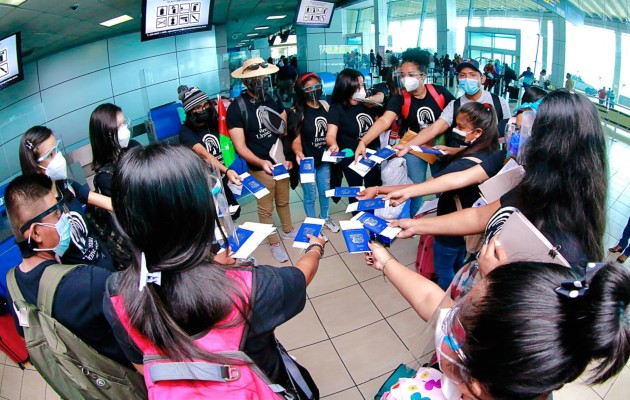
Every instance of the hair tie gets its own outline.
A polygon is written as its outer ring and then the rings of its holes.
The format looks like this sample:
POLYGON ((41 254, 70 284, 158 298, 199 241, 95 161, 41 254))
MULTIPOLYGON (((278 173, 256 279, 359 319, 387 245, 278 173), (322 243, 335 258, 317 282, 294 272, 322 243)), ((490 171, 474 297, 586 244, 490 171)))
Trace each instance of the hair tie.
POLYGON ((32 142, 28 140, 25 140, 25 145, 29 150, 33 150, 33 146, 34 147, 32 142))
POLYGON ((554 291, 559 295, 571 299, 582 297, 588 292, 589 286, 597 272, 607 265, 607 263, 588 263, 586 267, 584 277, 576 279, 562 281, 560 286, 558 286, 554 291))
POLYGON ((140 276, 139 281, 139 291, 143 291, 143 290, 149 283, 154 284, 161 285, 161 271, 156 272, 152 273, 148 271, 146 263, 146 258, 144 252, 142 252, 141 255, 140 276))
POLYGON ((488 103, 482 103, 483 107, 488 111, 490 111, 490 104, 488 103))

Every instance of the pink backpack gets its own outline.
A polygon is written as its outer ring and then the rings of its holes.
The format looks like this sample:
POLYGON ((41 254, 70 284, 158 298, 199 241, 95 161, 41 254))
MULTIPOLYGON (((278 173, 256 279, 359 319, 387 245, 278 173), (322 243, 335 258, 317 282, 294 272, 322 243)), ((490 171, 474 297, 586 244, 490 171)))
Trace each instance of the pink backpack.
MULTIPOLYGON (((167 358, 136 330, 130 326, 124 305, 124 300, 121 295, 111 296, 111 301, 120 320, 134 342, 143 354, 144 364, 144 377, 150 400, 191 399, 206 399, 211 398, 237 400, 284 399, 282 386, 272 384, 268 378, 245 353, 240 350, 245 328, 245 323, 223 329, 212 329, 203 337, 195 341, 199 346, 207 351, 237 360, 244 361, 249 364, 214 364, 203 360, 177 361, 167 358)), ((247 298, 251 296, 252 271, 244 270, 240 271, 230 270, 228 275, 245 283, 247 290, 247 298)), ((241 317, 236 307, 221 323, 228 323, 241 317)))

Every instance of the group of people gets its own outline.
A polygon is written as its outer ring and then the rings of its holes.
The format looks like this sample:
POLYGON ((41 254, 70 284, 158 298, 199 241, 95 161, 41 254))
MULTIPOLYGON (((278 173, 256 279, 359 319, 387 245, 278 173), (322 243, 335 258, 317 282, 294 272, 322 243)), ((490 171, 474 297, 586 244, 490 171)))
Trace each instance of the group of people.
MULTIPOLYGON (((630 356, 630 271, 617 264, 602 264, 607 184, 605 139, 596 109, 586 97, 560 89, 548 94, 531 87, 522 107, 512 113, 504 99, 483 89, 486 78, 475 60, 464 59, 455 66, 456 78, 464 94, 457 99, 443 86, 425 83, 431 60, 429 52, 409 48, 386 85, 368 99, 362 74, 346 67, 337 76, 330 106, 324 99, 321 79, 314 73, 301 74, 294 83, 296 105, 288 110, 269 90, 271 77, 279 68, 257 57, 247 60, 232 73, 247 89, 228 106, 226 123, 237 153, 246 161, 248 172, 270 191, 257 200, 259 221, 271 224, 274 205, 280 219, 282 238, 295 238, 289 206, 291 179, 273 180, 273 166, 280 163, 293 172, 306 157, 315 158, 315 183, 302 183, 306 216, 322 218, 333 233, 340 229, 330 218, 327 190, 340 185, 340 173, 349 186, 366 186, 358 200, 384 195, 394 205, 410 200, 411 216, 417 214, 425 194, 441 193, 436 217, 395 219, 389 225, 401 228, 397 241, 428 234, 436 236, 434 247, 437 284, 402 265, 383 245, 372 242, 365 263, 382 272, 423 319, 433 321, 436 360, 428 365, 440 371, 444 399, 543 399, 592 368, 589 383, 601 383, 620 373, 630 356), (497 235, 508 216, 518 210, 568 259, 571 269, 532 258, 507 259, 497 235), (517 156, 526 171, 521 182, 495 202, 475 207, 479 183, 495 175, 513 154, 498 144, 507 124, 513 132, 524 128, 528 113, 536 113, 529 140, 517 156), (352 166, 387 141, 394 126, 405 140, 394 147, 406 166, 412 186, 381 186, 381 171, 378 165, 362 176, 352 166), (464 236, 483 234, 483 245, 473 261, 463 265, 467 252, 464 236), (440 160, 410 151, 413 144, 433 147, 444 152, 440 160), (322 161, 324 151, 343 151, 346 156, 336 163, 322 161)), ((8 185, 5 198, 9 219, 24 261, 14 269, 19 288, 28 302, 36 304, 42 272, 59 264, 82 264, 61 280, 51 313, 53 317, 102 354, 145 375, 149 396, 183 394, 187 398, 206 398, 229 387, 234 398, 319 398, 317 387, 303 367, 289 368, 273 329, 303 311, 307 286, 314 278, 326 246, 325 238, 309 236, 309 246, 293 267, 276 268, 230 258, 228 239, 220 227, 216 204, 221 196, 229 197, 229 183, 241 185, 241 177, 223 163, 217 134, 218 115, 207 95, 197 88, 181 87, 180 93, 187 119, 180 131, 181 146, 153 144, 145 148, 130 141, 128 121, 115 105, 98 106, 89 123, 98 194, 67 179, 61 143, 47 127, 33 127, 24 134, 19 147, 23 174, 8 185), (112 228, 128 242, 129 264, 116 266, 101 240, 91 235, 81 204, 89 204, 111 211, 112 228), (233 387, 246 369, 260 370, 270 385, 233 387), (171 369, 158 381, 154 366, 167 359, 189 367, 171 369), (198 365, 220 365, 222 382, 203 379, 207 371, 198 365), (243 351, 248 361, 239 358, 226 350, 243 351)), ((289 261, 278 234, 268 237, 272 254, 278 262, 289 261)), ((610 251, 622 251, 623 242, 610 251)))

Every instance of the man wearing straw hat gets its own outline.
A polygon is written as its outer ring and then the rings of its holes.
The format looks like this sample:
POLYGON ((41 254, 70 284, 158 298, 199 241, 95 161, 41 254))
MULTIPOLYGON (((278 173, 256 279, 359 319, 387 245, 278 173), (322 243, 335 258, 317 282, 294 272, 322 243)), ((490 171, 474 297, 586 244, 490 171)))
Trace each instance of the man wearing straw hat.
MULTIPOLYGON (((258 56, 245 61, 241 67, 232 72, 232 78, 240 78, 247 89, 231 103, 227 111, 227 123, 230 136, 238 153, 247 163, 249 173, 258 180, 269 190, 269 194, 257 200, 259 219, 261 223, 273 224, 272 215, 275 201, 276 209, 281 222, 282 237, 286 239, 295 239, 296 232, 292 225, 289 204, 289 179, 274 180, 272 174, 274 163, 284 163, 287 169, 291 169, 292 163, 284 160, 281 141, 281 137, 286 134, 286 125, 287 115, 281 102, 269 92, 271 85, 270 75, 278 71, 278 67, 268 63, 258 56)), ((280 262, 288 262, 288 256, 281 243, 278 234, 269 235, 269 243, 273 257, 280 262)))

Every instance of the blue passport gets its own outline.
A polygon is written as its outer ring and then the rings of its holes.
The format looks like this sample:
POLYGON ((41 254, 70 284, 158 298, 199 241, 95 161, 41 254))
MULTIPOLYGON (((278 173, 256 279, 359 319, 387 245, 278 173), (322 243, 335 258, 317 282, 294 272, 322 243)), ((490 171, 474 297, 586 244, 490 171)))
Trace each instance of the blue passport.
POLYGON ((351 229, 343 231, 344 240, 348 249, 349 253, 363 253, 371 251, 368 246, 369 238, 368 232, 364 229, 351 229))
POLYGON ((389 202, 387 199, 387 201, 382 198, 373 198, 375 199, 359 200, 358 202, 349 204, 347 208, 346 212, 362 211, 366 211, 371 210, 380 209, 384 208, 388 206, 389 202))
POLYGON ((371 160, 375 160, 376 161, 381 162, 388 159, 397 153, 396 152, 396 151, 390 148, 386 147, 380 149, 375 153, 369 157, 371 160))
POLYGON ((326 197, 357 197, 359 192, 365 189, 364 187, 336 187, 335 189, 331 189, 326 191, 326 197))
POLYGON ((279 180, 289 178, 289 172, 286 167, 282 164, 275 164, 273 168, 272 174, 273 174, 274 179, 279 180))
POLYGON ((237 228, 234 234, 228 238, 228 241, 231 251, 236 252, 240 249, 241 245, 253 234, 253 231, 241 228, 237 228))
POLYGON ((379 234, 385 230, 388 226, 387 221, 373 214, 367 213, 363 213, 357 216, 357 220, 361 222, 365 228, 375 233, 379 234))
POLYGON ((269 193, 269 192, 262 183, 248 173, 241 174, 242 181, 242 185, 253 194, 258 198, 262 197, 269 193))
POLYGON ((377 163, 378 162, 369 159, 363 158, 361 158, 359 162, 359 164, 362 164, 370 168, 373 168, 377 163))
POLYGON ((294 240, 293 247, 302 248, 308 247, 309 242, 309 238, 306 236, 309 234, 317 237, 320 234, 325 221, 324 219, 310 218, 306 218, 304 222, 299 229, 294 240))
POLYGON ((314 158, 310 157, 308 157, 301 160, 300 165, 300 173, 302 174, 315 173, 315 165, 314 158))

